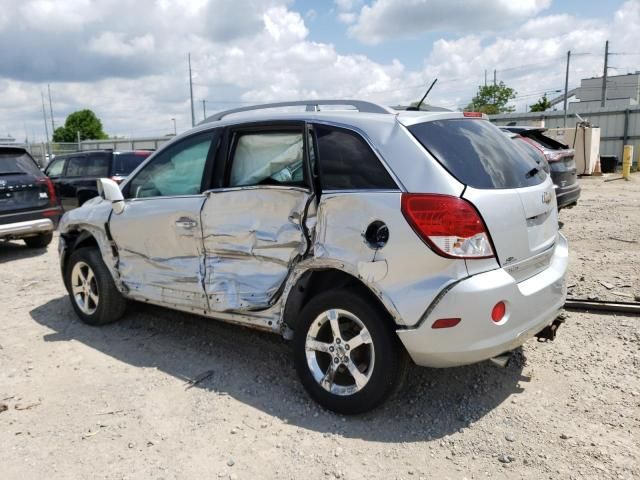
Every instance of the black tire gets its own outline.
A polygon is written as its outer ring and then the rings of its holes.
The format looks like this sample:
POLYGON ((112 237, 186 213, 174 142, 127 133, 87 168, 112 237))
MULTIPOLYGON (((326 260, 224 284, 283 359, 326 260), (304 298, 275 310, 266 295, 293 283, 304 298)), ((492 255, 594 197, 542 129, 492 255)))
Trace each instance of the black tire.
MULTIPOLYGON (((354 289, 325 291, 308 302, 302 310, 298 321, 295 325, 293 344, 295 366, 301 382, 312 398, 327 409, 343 414, 355 414, 367 412, 380 404, 399 388, 404 378, 408 363, 407 356, 385 312, 376 304, 366 299, 354 289), (343 310, 357 317, 369 332, 373 349, 374 362, 370 377, 361 389, 351 394, 341 395, 330 392, 317 382, 307 361, 306 348, 307 335, 315 321, 325 312, 332 309, 343 310)), ((354 361, 352 356, 355 350, 347 353, 350 362, 354 361)), ((342 370, 346 375, 346 362, 342 370)))
POLYGON ((27 237, 23 239, 25 243, 28 248, 46 248, 51 242, 53 238, 53 233, 46 233, 30 237, 27 237))
POLYGON ((77 315, 84 323, 94 326, 100 326, 115 322, 121 318, 126 310, 127 301, 116 288, 112 277, 103 261, 99 250, 94 247, 79 248, 71 254, 65 270, 65 284, 69 293, 71 303, 77 315), (74 267, 78 265, 86 265, 92 270, 95 281, 91 286, 97 290, 98 304, 93 303, 94 311, 90 312, 84 311, 79 304, 80 300, 77 300, 73 293, 73 277, 74 267))

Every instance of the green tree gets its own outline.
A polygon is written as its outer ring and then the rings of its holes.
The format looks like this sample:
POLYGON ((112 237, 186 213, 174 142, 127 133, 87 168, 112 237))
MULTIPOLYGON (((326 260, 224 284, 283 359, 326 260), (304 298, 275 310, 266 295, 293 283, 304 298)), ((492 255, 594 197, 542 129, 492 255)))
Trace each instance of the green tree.
POLYGON ((548 99, 545 93, 537 102, 531 105, 530 110, 532 112, 543 112, 550 108, 551 108, 551 103, 548 99))
POLYGON ((513 88, 507 87, 502 81, 495 85, 490 85, 480 86, 476 95, 465 109, 467 111, 475 111, 490 114, 494 114, 515 111, 515 107, 509 106, 506 104, 516 97, 516 92, 513 88))
POLYGON ((76 142, 78 138, 78 132, 80 132, 80 140, 95 139, 104 139, 108 138, 102 128, 102 123, 92 110, 85 109, 71 113, 66 119, 64 126, 56 128, 53 134, 53 142, 76 142))

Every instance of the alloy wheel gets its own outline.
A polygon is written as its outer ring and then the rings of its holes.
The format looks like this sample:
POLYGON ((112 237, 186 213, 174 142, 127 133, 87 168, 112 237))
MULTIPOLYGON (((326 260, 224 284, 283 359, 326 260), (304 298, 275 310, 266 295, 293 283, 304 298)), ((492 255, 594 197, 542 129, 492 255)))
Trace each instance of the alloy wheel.
POLYGON ((79 309, 84 313, 88 315, 95 313, 99 303, 99 295, 97 281, 94 273, 91 267, 83 261, 79 261, 74 266, 71 273, 71 287, 74 300, 79 309))
POLYGON ((343 396, 352 395, 362 390, 368 383, 373 372, 375 360, 375 352, 370 333, 361 320, 353 314, 345 310, 339 309, 330 309, 318 315, 308 330, 305 345, 305 352, 308 366, 316 382, 327 391, 333 394, 343 396))

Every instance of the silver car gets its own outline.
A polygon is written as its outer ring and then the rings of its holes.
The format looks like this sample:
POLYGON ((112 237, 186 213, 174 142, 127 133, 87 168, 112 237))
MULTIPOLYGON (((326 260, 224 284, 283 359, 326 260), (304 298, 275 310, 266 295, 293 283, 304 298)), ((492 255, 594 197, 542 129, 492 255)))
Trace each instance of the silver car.
POLYGON ((100 196, 65 214, 61 222, 59 247, 63 278, 77 316, 90 325, 103 325, 121 318, 130 299, 278 333, 293 341, 294 362, 301 381, 312 397, 328 409, 344 413, 364 412, 381 403, 400 383, 409 361, 428 367, 451 367, 499 357, 535 335, 552 338, 566 294, 567 242, 559 232, 553 182, 536 162, 482 115, 477 113, 397 111, 364 101, 316 100, 246 107, 217 114, 154 153, 120 186, 107 179, 99 180, 100 196))

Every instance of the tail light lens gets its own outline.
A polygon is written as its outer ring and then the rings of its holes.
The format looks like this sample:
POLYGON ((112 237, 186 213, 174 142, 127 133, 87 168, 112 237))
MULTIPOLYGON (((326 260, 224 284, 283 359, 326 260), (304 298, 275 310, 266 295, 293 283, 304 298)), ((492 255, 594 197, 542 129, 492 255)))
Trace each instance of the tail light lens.
POLYGON ((402 213, 417 234, 437 253, 444 257, 472 259, 489 258, 494 256, 489 233, 480 215, 470 203, 463 199, 454 196, 431 194, 403 194, 401 203, 402 213))
POLYGON ((41 183, 46 186, 50 204, 51 206, 56 207, 57 205, 57 198, 54 184, 49 177, 45 177, 37 181, 41 183))

